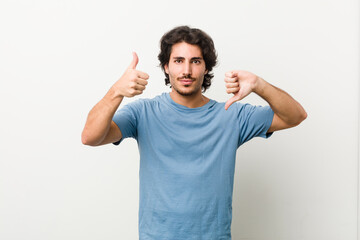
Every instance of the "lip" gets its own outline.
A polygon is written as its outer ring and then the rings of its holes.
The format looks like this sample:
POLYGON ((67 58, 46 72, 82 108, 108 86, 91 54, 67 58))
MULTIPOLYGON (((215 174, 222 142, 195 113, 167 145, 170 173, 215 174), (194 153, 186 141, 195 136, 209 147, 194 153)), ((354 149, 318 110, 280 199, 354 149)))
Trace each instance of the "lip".
POLYGON ((185 85, 186 85, 190 84, 194 81, 190 79, 184 79, 180 80, 181 83, 185 85))

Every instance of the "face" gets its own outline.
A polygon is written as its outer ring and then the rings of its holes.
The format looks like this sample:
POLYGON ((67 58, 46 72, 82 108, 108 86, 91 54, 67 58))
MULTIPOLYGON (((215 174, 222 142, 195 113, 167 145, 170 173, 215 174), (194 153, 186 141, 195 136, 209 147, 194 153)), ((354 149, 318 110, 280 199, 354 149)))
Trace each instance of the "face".
POLYGON ((204 59, 202 55, 201 50, 197 45, 193 45, 183 42, 172 45, 172 50, 168 64, 164 66, 165 72, 169 75, 170 83, 172 87, 172 91, 177 93, 183 96, 190 96, 198 94, 201 94, 201 87, 203 82, 204 76, 207 72, 204 59))

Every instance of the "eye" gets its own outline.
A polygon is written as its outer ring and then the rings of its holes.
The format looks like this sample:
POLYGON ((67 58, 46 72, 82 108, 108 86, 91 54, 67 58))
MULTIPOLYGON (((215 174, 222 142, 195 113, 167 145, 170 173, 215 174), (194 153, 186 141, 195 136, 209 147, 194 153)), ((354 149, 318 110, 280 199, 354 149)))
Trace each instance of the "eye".
POLYGON ((176 63, 181 63, 183 61, 181 59, 177 59, 173 61, 176 63))
POLYGON ((199 60, 193 60, 192 62, 196 64, 200 64, 202 62, 199 60))

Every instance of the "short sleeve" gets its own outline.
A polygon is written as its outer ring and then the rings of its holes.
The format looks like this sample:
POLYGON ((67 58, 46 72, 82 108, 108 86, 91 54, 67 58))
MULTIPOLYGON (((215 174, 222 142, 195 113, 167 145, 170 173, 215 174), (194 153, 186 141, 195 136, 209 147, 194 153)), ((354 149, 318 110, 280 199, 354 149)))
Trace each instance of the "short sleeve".
POLYGON ((117 145, 121 143, 123 139, 131 137, 136 139, 137 138, 138 112, 138 108, 141 103, 139 102, 141 101, 138 101, 127 104, 116 112, 112 119, 119 128, 121 132, 122 136, 121 140, 113 144, 117 145))
POLYGON ((273 119, 274 113, 270 106, 254 106, 249 104, 245 104, 237 103, 239 110, 238 115, 238 119, 240 122, 240 133, 239 138, 238 147, 244 143, 248 141, 254 137, 261 137, 266 138, 270 137, 273 133, 267 133, 267 132, 271 125, 273 119))

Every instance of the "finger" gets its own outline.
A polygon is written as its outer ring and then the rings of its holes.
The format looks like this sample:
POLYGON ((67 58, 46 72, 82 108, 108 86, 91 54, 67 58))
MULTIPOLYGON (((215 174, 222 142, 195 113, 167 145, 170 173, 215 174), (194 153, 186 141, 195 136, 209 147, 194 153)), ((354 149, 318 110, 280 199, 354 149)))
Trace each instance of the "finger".
POLYGON ((137 90, 143 91, 145 88, 145 86, 140 84, 136 84, 135 87, 136 91, 137 90))
POLYGON ((225 104, 225 110, 229 110, 228 109, 234 102, 238 101, 238 97, 236 96, 234 96, 228 100, 225 104))
POLYGON ((235 77, 236 76, 236 72, 232 71, 228 71, 230 72, 225 73, 225 76, 231 78, 235 77))
POLYGON ((149 83, 147 82, 149 81, 140 78, 136 79, 136 83, 141 85, 145 86, 149 83))
POLYGON ((133 54, 133 59, 131 63, 128 68, 132 69, 136 69, 136 67, 138 63, 139 60, 137 55, 136 52, 131 53, 133 54))
POLYGON ((229 77, 227 77, 223 80, 228 83, 233 83, 238 82, 238 78, 237 77, 231 78, 229 77))
POLYGON ((139 95, 143 93, 143 91, 141 90, 136 90, 135 93, 137 95, 139 95))
POLYGON ((228 88, 240 87, 239 86, 239 82, 234 82, 236 83, 227 83, 224 85, 228 88))
POLYGON ((149 79, 149 75, 146 73, 139 71, 137 71, 137 75, 138 77, 146 80, 149 79))
POLYGON ((134 89, 135 90, 131 91, 129 95, 132 97, 138 95, 142 94, 144 92, 142 90, 138 90, 134 89))
POLYGON ((238 92, 239 92, 240 88, 238 87, 234 87, 236 88, 227 88, 226 92, 229 94, 234 93, 234 94, 238 92))

